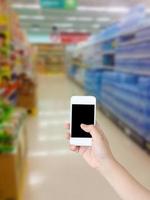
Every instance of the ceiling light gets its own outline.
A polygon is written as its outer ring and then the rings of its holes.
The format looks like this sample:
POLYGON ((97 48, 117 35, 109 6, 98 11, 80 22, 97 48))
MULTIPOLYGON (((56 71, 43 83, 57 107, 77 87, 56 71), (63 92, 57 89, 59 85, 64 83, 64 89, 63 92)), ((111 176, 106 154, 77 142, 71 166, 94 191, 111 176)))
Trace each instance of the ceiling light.
POLYGON ((36 27, 34 28, 29 29, 32 31, 40 31, 40 28, 36 27))
POLYGON ((92 21, 94 19, 90 17, 68 17, 67 20, 70 21, 92 21))
POLYGON ((60 27, 66 27, 64 28, 69 27, 73 27, 73 24, 71 23, 57 23, 52 26, 55 26, 59 28, 60 27))
POLYGON ((44 20, 45 18, 45 17, 41 15, 42 16, 38 15, 40 16, 32 16, 31 19, 40 20, 44 20))
POLYGON ((91 27, 96 28, 100 28, 100 24, 95 24, 91 27))
POLYGON ((77 19, 77 17, 68 17, 67 20, 70 21, 76 21, 77 19))
POLYGON ((110 21, 110 18, 108 17, 99 17, 101 18, 97 18, 96 21, 103 22, 110 21))
POLYGON ((83 6, 79 6, 78 9, 78 11, 91 11, 95 12, 93 11, 98 12, 103 12, 118 13, 126 13, 130 10, 126 7, 97 7, 83 6))
POLYGON ((26 19, 39 20, 44 20, 45 18, 45 17, 41 15, 37 16, 23 15, 22 16, 21 14, 20 19, 26 19))
POLYGON ((19 18, 22 19, 29 19, 29 16, 24 15, 20 15, 19 18))
POLYGON ((79 31, 79 32, 84 33, 86 33, 90 32, 86 29, 82 29, 80 30, 79 31))
POLYGON ((76 32, 76 30, 74 29, 67 29, 66 33, 67 32, 71 32, 69 33, 73 32, 76 32))
POLYGON ((40 9, 41 8, 39 4, 27 4, 15 3, 17 4, 12 4, 12 7, 16 9, 40 9))

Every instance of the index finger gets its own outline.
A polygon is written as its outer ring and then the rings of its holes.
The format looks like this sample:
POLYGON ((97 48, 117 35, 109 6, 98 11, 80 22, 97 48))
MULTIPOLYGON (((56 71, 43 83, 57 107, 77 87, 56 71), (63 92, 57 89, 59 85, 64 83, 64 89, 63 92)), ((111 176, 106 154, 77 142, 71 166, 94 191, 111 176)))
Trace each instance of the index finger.
POLYGON ((65 123, 64 126, 66 129, 70 129, 70 123, 65 123))

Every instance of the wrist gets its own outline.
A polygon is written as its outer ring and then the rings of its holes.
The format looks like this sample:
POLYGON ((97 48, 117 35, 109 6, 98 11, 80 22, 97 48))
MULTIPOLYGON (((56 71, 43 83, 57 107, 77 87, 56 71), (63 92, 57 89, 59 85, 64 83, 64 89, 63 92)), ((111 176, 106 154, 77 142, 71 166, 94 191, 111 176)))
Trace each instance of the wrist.
POLYGON ((117 165, 117 162, 113 156, 108 158, 103 159, 103 161, 101 161, 100 166, 99 164, 98 170, 103 176, 110 175, 108 174, 112 173, 114 166, 117 165))

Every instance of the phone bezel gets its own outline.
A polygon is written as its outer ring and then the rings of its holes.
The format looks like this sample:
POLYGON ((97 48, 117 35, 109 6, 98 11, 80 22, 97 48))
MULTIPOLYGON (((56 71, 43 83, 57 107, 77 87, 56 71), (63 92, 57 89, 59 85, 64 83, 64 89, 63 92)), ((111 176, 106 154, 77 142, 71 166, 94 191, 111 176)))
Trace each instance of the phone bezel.
POLYGON ((70 143, 71 145, 82 146, 91 146, 92 144, 92 138, 75 138, 71 137, 72 123, 72 106, 73 104, 86 105, 94 105, 94 126, 96 123, 96 98, 93 96, 73 96, 71 97, 70 106, 70 143))

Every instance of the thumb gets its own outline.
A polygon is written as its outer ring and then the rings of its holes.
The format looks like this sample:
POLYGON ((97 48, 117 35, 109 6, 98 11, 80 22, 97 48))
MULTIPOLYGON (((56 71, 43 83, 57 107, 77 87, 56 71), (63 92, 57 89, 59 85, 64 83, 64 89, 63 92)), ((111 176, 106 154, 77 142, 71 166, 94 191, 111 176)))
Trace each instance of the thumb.
POLYGON ((100 135, 97 129, 94 125, 89 125, 81 124, 81 128, 86 132, 90 133, 93 139, 97 139, 101 136, 100 135))

